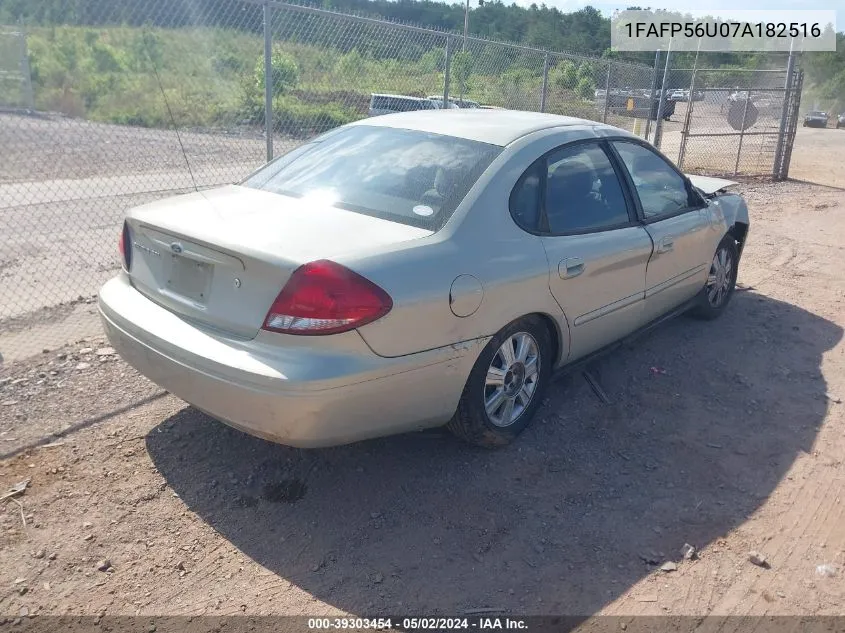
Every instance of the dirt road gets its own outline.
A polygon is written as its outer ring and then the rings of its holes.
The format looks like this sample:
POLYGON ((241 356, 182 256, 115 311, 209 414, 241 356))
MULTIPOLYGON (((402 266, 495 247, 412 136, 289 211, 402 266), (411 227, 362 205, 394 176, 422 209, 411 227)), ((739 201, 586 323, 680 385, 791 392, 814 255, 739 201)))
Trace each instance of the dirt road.
POLYGON ((0 488, 30 478, 26 492, 0 508, 0 614, 192 614, 459 613, 484 608, 519 614, 729 614, 845 614, 845 506, 843 502, 845 427, 845 286, 841 237, 845 230, 845 193, 784 182, 745 187, 754 223, 739 277, 744 289, 721 320, 709 324, 680 318, 602 361, 597 368, 612 404, 601 404, 578 375, 555 384, 534 425, 512 447, 494 452, 470 449, 439 430, 326 450, 298 451, 257 440, 217 423, 141 379, 98 341, 86 341, 15 366, 0 388, 0 488), (748 562, 750 549, 766 556, 768 569, 748 562), (700 550, 698 560, 682 559, 685 542, 700 550), (665 562, 675 562, 677 571, 660 571, 665 562))
POLYGON ((836 187, 845 187, 845 169, 843 169, 843 150, 845 150, 845 130, 810 128, 798 127, 790 167, 790 175, 793 179, 836 187))

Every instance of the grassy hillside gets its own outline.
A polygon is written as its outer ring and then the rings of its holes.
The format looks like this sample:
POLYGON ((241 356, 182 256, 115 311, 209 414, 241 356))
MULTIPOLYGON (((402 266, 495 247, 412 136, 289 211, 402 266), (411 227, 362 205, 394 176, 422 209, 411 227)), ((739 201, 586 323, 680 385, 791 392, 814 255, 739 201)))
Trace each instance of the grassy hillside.
MULTIPOLYGON (((229 127, 263 121, 263 42, 259 36, 243 31, 209 28, 165 28, 56 26, 33 28, 27 33, 36 107, 100 121, 156 127, 170 126, 170 115, 179 127, 229 127)), ((277 125, 290 132, 305 135, 365 116, 370 92, 389 92, 422 96, 442 92, 444 51, 430 48, 415 59, 376 58, 352 48, 348 52, 289 41, 273 45, 274 107, 277 125)), ((536 58, 493 59, 500 51, 493 47, 456 55, 452 73, 452 94, 457 94, 463 85, 465 96, 490 104, 529 108, 538 106, 542 80, 542 63, 536 58)), ((592 93, 602 71, 586 62, 578 66, 565 61, 551 71, 549 105, 558 111, 589 116, 593 114, 592 93)))

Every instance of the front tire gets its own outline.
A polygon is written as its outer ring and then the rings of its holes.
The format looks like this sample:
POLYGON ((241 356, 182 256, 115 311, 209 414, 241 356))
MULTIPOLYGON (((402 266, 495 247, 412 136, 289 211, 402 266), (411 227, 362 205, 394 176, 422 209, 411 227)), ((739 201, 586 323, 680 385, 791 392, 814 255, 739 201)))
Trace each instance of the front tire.
POLYGON ((719 244, 714 255, 705 285, 702 289, 697 300, 697 304, 692 311, 693 316, 707 320, 715 319, 725 310, 733 295, 736 283, 739 260, 739 255, 736 241, 732 235, 726 235, 719 244))
POLYGON ((524 317, 509 324, 491 339, 479 356, 469 376, 455 414, 447 426, 455 435, 472 444, 487 448, 492 448, 507 445, 527 427, 541 403, 551 373, 553 349, 551 333, 539 317, 524 317))

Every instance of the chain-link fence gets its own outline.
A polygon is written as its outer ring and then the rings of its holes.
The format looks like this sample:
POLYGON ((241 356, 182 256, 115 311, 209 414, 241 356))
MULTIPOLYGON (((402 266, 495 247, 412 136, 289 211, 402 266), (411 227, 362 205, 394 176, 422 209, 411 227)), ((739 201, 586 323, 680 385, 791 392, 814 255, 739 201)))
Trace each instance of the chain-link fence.
POLYGON ((478 106, 541 110, 599 120, 625 120, 601 95, 622 85, 646 89, 652 82, 651 67, 547 51, 300 6, 239 0, 207 4, 204 12, 184 13, 174 4, 151 0, 144 3, 83 3, 83 10, 29 25, 12 29, 2 58, 22 79, 25 58, 32 89, 31 103, 9 102, 28 111, 0 111, 0 144, 4 157, 0 171, 0 353, 9 361, 100 332, 93 300, 98 287, 119 269, 115 239, 126 208, 164 196, 235 181, 276 155, 327 129, 367 116, 386 104, 388 109, 478 106))
MULTIPOLYGON (((56 5, 54 12, 24 26, 0 27, 0 68, 14 78, 18 96, 0 104, 0 169, 0 353, 7 362, 100 332, 94 301, 96 289, 118 270, 117 235, 126 208, 169 195, 236 181, 269 159, 332 127, 385 111, 463 107, 505 108, 542 111, 607 122, 646 136, 653 132, 661 92, 653 68, 615 60, 544 50, 319 9, 261 0, 210 0, 189 10, 188 4, 156 0, 134 3, 90 1, 56 5)), ((725 126, 721 104, 728 87, 708 76, 703 100, 664 99, 663 147, 694 169, 725 171, 756 170, 748 160, 735 161, 736 156, 754 155, 752 134, 741 137, 741 151, 702 142, 708 126, 725 126), (718 165, 702 158, 707 147, 720 154, 718 165)), ((691 84, 689 73, 678 73, 679 88, 691 84)), ((755 99, 768 93, 753 81, 755 99)))
POLYGON ((8 107, 29 108, 34 107, 31 77, 25 32, 20 29, 0 26, 0 108, 8 107))
POLYGON ((788 170, 788 162, 784 165, 781 159, 785 154, 784 148, 791 147, 794 130, 790 136, 789 122, 797 116, 801 93, 800 72, 795 72, 784 58, 782 67, 773 69, 701 68, 669 68, 665 73, 665 101, 672 106, 658 128, 656 144, 686 172, 734 177, 739 175, 785 177, 788 170))

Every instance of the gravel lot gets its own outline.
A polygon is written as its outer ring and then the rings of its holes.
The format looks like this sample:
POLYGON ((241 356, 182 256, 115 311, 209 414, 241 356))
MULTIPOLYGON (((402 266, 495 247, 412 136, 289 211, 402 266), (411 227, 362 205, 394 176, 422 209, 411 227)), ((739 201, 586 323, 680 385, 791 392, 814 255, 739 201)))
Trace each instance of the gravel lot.
POLYGON ((842 275, 845 192, 797 183, 744 185, 754 223, 739 278, 743 288, 722 320, 708 323, 679 318, 600 362, 596 369, 613 403, 601 404, 579 375, 555 382, 535 424, 511 447, 493 452, 470 449, 439 430, 324 450, 295 450, 254 439, 212 420, 140 378, 94 337, 7 367, 0 390, 0 488, 29 478, 27 491, 0 507, 0 614, 198 614, 459 613, 484 607, 518 614, 705 615, 844 614, 845 610, 845 518, 844 507, 845 391, 845 280, 842 275), (752 549, 767 557, 767 568, 748 561, 752 549), (699 550, 697 560, 683 560, 685 543, 699 550), (660 571, 666 561, 675 563, 676 571, 660 571))

